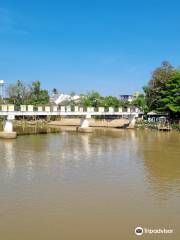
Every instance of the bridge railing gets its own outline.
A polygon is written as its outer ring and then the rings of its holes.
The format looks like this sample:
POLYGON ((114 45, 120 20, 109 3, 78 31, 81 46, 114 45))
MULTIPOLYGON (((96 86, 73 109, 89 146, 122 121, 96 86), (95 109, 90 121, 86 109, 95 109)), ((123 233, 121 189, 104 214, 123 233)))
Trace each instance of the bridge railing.
POLYGON ((0 105, 0 112, 16 112, 14 111, 23 112, 86 112, 91 113, 96 112, 103 113, 107 112, 112 113, 118 112, 120 113, 127 112, 125 113, 130 113, 134 112, 137 113, 141 112, 139 108, 135 107, 122 108, 122 107, 117 108, 111 107, 106 108, 104 107, 100 107, 96 108, 92 107, 88 107, 84 108, 79 106, 63 106, 51 105, 41 106, 25 105, 21 105, 21 106, 17 108, 16 106, 12 104, 6 104, 8 105, 3 104, 5 105, 0 105))

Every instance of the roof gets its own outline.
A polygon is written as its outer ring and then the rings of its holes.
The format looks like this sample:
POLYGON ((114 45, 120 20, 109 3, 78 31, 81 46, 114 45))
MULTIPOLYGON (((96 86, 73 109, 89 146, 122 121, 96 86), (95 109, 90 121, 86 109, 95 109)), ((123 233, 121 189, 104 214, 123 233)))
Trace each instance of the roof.
POLYGON ((167 116, 168 114, 169 113, 164 113, 158 112, 160 113, 153 111, 149 112, 148 111, 147 115, 155 115, 159 116, 160 115, 167 116))

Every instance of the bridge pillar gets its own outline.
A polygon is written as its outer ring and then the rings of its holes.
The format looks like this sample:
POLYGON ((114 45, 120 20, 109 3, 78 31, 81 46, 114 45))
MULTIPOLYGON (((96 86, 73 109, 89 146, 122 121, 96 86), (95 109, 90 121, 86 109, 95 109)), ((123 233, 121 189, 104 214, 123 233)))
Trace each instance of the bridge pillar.
POLYGON ((130 114, 128 118, 129 120, 129 124, 128 128, 134 128, 135 127, 137 114, 131 114, 131 116, 130 114))
POLYGON ((11 139, 13 139, 17 137, 17 133, 13 131, 13 121, 15 117, 13 116, 15 115, 8 115, 7 119, 4 125, 4 129, 3 130, 5 131, 1 132, 0 133, 0 138, 11 139))
POLYGON ((78 129, 79 132, 89 133, 94 131, 93 130, 90 126, 89 128, 90 125, 89 120, 91 117, 91 116, 92 115, 88 114, 83 118, 81 120, 81 124, 79 128, 78 129))

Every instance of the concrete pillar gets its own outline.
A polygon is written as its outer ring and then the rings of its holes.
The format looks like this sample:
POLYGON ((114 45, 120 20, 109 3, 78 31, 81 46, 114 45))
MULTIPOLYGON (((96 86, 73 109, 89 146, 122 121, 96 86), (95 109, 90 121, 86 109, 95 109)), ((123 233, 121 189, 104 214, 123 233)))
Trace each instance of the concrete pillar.
POLYGON ((93 128, 89 127, 90 126, 89 119, 92 117, 90 116, 92 115, 88 114, 83 118, 81 120, 81 125, 78 129, 79 132, 88 133, 90 133, 94 131, 93 128))
POLYGON ((82 106, 81 108, 80 106, 79 111, 79 112, 83 112, 84 111, 82 106))
POLYGON ((129 113, 130 113, 131 110, 129 106, 127 109, 128 114, 129 113))
POLYGON ((104 107, 99 107, 98 110, 101 114, 102 113, 104 112, 104 107))
POLYGON ((6 105, 2 105, 2 110, 3 112, 7 112, 8 110, 8 106, 6 105))
POLYGON ((32 105, 28 105, 27 109, 28 107, 28 112, 33 112, 34 110, 34 106, 32 105))
POLYGON ((87 107, 87 112, 91 112, 91 107, 87 107))
POLYGON ((110 113, 114 112, 114 108, 113 107, 109 107, 109 111, 110 113))
POLYGON ((94 112, 94 107, 87 107, 87 112, 94 112))
POLYGON ((10 112, 14 112, 14 105, 8 105, 8 111, 10 112))
POLYGON ((4 132, 8 133, 9 132, 13 132, 13 125, 11 120, 6 120, 4 127, 4 132))
POLYGON ((50 112, 50 106, 45 106, 45 112, 50 112))
POLYGON ((122 112, 122 107, 119 107, 118 111, 121 112, 122 112))
POLYGON ((0 132, 0 138, 11 139, 13 139, 17 137, 16 131, 15 133, 13 130, 13 124, 12 120, 13 121, 15 117, 14 115, 8 115, 7 119, 4 125, 4 131, 2 132, 0 132))
POLYGON ((81 128, 88 128, 89 126, 89 122, 87 118, 83 118, 81 121, 81 128))
POLYGON ((42 106, 38 106, 38 112, 42 112, 43 111, 43 107, 42 106))
POLYGON ((53 112, 57 112, 58 110, 58 106, 53 106, 53 112))
POLYGON ((74 109, 75 112, 78 112, 79 111, 79 107, 77 106, 75 106, 74 109))
POLYGON ((136 120, 136 116, 137 115, 133 114, 128 117, 129 121, 129 127, 127 128, 134 128, 135 126, 136 120))
POLYGON ((20 111, 23 112, 27 111, 26 110, 26 105, 21 105, 20 107, 20 111))
POLYGON ((65 106, 61 106, 60 109, 61 112, 65 112, 65 106))

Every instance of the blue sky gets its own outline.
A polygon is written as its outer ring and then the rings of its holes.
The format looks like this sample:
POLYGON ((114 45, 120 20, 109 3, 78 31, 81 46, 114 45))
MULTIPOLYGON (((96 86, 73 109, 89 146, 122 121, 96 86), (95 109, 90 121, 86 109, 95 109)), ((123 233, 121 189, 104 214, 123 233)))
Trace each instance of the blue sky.
POLYGON ((140 91, 142 86, 146 84, 153 69, 157 66, 164 60, 169 60, 174 66, 180 66, 180 0, 168 0, 128 0, 124 1, 106 0, 65 0, 43 0, 45 1, 35 0, 28 1, 22 0, 0 0, 0 79, 4 79, 8 83, 12 82, 19 79, 29 82, 37 79, 41 81, 43 86, 50 90, 55 87, 64 92, 84 92, 92 90, 97 90, 106 95, 128 94, 136 91, 140 91))

